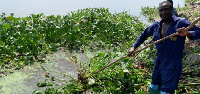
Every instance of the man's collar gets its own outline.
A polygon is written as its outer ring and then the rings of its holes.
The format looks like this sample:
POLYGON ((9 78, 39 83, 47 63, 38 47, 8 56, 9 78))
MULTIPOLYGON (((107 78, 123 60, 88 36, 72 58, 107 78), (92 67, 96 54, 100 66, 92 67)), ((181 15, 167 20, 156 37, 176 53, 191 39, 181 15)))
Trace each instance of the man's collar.
POLYGON ((172 15, 173 19, 173 23, 174 22, 180 19, 178 18, 180 17, 178 17, 174 15, 172 15))
MULTIPOLYGON (((174 15, 172 15, 172 17, 173 21, 171 22, 174 22, 180 19, 180 18, 174 15)), ((160 20, 160 23, 163 23, 163 20, 160 20)))

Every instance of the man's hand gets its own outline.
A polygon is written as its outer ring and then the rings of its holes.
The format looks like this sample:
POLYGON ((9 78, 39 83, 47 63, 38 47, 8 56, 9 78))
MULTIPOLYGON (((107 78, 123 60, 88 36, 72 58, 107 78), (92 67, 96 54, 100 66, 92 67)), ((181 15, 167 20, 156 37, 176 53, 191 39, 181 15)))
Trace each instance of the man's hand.
POLYGON ((192 37, 191 33, 185 30, 185 27, 181 28, 180 28, 176 30, 178 36, 186 36, 191 39, 192 39, 192 37))
POLYGON ((177 28, 176 32, 178 36, 187 36, 188 34, 188 33, 185 29, 185 27, 183 27, 178 29, 177 28))
POLYGON ((128 56, 132 57, 130 56, 134 56, 134 53, 135 49, 136 48, 132 47, 129 49, 128 56))

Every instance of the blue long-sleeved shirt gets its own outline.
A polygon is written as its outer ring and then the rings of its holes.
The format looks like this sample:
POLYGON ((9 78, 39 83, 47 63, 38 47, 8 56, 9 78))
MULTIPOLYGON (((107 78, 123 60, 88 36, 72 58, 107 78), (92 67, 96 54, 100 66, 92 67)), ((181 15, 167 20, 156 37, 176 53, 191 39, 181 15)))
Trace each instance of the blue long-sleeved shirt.
MULTIPOLYGON (((157 54, 157 58, 159 57, 163 57, 169 59, 174 59, 174 58, 178 59, 182 59, 183 49, 184 51, 185 38, 187 37, 183 36, 175 36, 175 37, 167 39, 159 43, 155 44, 156 47, 158 51, 157 54)), ((161 28, 163 21, 162 23, 162 19, 161 21, 154 22, 154 23, 145 29, 146 30, 142 32, 133 45, 134 48, 136 48, 144 42, 148 37, 153 36, 153 41, 155 41, 161 39, 161 28)), ((190 23, 187 19, 176 17, 174 14, 173 16, 173 20, 170 24, 168 29, 167 32, 166 36, 170 35, 171 34, 176 32, 176 29, 189 26, 190 24, 190 23)), ((195 26, 193 28, 188 31, 191 33, 192 37, 193 40, 198 39, 200 39, 200 28, 199 28, 195 26)))

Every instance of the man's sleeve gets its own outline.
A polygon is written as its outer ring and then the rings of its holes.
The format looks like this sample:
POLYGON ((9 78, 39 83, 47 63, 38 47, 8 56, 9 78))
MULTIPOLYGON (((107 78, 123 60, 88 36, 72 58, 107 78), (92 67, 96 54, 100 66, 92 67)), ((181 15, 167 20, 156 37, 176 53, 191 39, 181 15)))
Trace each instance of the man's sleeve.
POLYGON ((191 33, 192 37, 192 40, 200 39, 200 28, 199 28, 196 26, 194 27, 189 31, 187 32, 191 33))
MULTIPOLYGON (((192 38, 192 40, 200 39, 200 28, 195 25, 195 26, 188 31, 190 34, 191 32, 192 38)), ((186 19, 185 21, 184 19, 184 23, 188 25, 184 27, 186 27, 190 25, 190 22, 186 19)))
POLYGON ((153 35, 153 33, 154 25, 152 25, 148 27, 145 29, 146 30, 142 32, 135 42, 132 46, 132 47, 136 48, 140 46, 147 38, 153 35))

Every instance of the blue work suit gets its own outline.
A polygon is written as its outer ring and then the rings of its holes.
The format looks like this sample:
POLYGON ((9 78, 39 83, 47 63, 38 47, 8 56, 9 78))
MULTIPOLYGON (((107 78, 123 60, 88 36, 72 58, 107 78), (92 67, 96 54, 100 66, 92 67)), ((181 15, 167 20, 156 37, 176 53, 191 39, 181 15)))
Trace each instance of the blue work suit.
MULTIPOLYGON (((156 59, 154 63, 154 69, 152 75, 152 84, 155 86, 154 89, 160 90, 164 92, 168 92, 169 94, 173 94, 175 90, 176 89, 181 75, 182 67, 182 59, 185 41, 186 36, 176 36, 171 38, 170 38, 156 44, 155 44, 157 51, 157 55, 156 59)), ((162 25, 163 21, 161 20, 162 21, 157 21, 145 29, 146 30, 142 32, 133 45, 134 48, 136 48, 141 44, 147 39, 147 37, 153 36, 153 41, 155 41, 161 39, 161 33, 162 25)), ((176 29, 189 26, 191 24, 190 23, 187 19, 176 17, 174 14, 173 16, 173 20, 170 24, 168 28, 166 36, 176 32, 176 29)), ((195 26, 188 32, 191 32, 192 36, 192 39, 199 39, 200 37, 200 28, 199 28, 195 26)))

